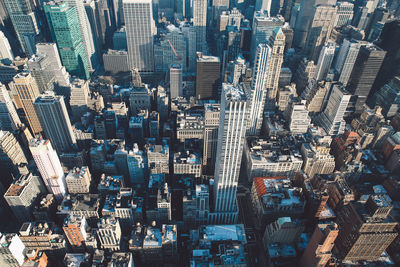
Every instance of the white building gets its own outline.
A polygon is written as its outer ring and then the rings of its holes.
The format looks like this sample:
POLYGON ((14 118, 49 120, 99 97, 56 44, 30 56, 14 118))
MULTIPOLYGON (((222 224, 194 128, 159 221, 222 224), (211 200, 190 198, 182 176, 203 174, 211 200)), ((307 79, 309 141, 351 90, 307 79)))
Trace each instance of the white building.
POLYGON ((182 66, 180 65, 172 64, 170 68, 170 94, 171 98, 182 97, 183 97, 183 92, 182 73, 182 66))
POLYGON ((249 121, 248 128, 248 135, 259 135, 260 133, 263 119, 263 115, 266 93, 266 84, 271 56, 271 49, 269 45, 265 44, 259 44, 257 48, 255 63, 253 69, 253 76, 252 81, 250 87, 250 93, 249 97, 251 98, 250 111, 249 121))
POLYGON ((257 138, 253 140, 249 138, 245 146, 244 151, 246 166, 246 171, 249 181, 251 181, 256 177, 283 176, 292 178, 300 171, 303 163, 300 153, 290 150, 284 152, 283 146, 289 146, 290 144, 283 139, 271 140, 257 138))
POLYGON ((334 68, 339 77, 338 76, 338 81, 342 83, 344 87, 347 85, 360 49, 361 45, 359 41, 353 39, 349 40, 350 39, 344 39, 339 51, 334 68))
POLYGON ((174 160, 173 164, 174 170, 174 174, 192 174, 196 177, 201 177, 202 171, 202 162, 200 156, 201 155, 192 154, 186 153, 188 154, 183 154, 180 152, 178 152, 174 154, 174 160))
POLYGON ((23 265, 25 260, 25 254, 27 251, 24 245, 18 235, 19 234, 6 234, 0 233, 0 266, 8 266, 17 267, 23 265))
POLYGON ((309 112, 307 109, 306 104, 306 100, 303 100, 299 103, 292 103, 289 108, 289 128, 291 133, 294 134, 302 134, 306 133, 309 126, 311 122, 311 118, 308 116, 309 112))
POLYGON ((154 72, 154 53, 153 49, 154 43, 153 36, 155 32, 155 26, 153 18, 152 0, 123 0, 123 9, 126 32, 128 52, 128 63, 130 69, 137 68, 139 72, 154 72))
POLYGON ((337 14, 336 19, 334 25, 334 27, 339 27, 349 25, 352 21, 354 13, 354 5, 353 3, 342 1, 344 2, 338 2, 336 3, 337 9, 337 14))
POLYGON ((68 192, 72 194, 85 193, 89 193, 90 184, 91 180, 91 175, 88 167, 84 166, 80 168, 76 167, 69 171, 68 175, 66 177, 66 182, 68 190, 68 192))
POLYGON ((248 113, 248 105, 246 96, 241 88, 235 87, 230 84, 223 83, 223 92, 221 96, 221 103, 220 122, 218 134, 217 157, 216 161, 214 188, 214 193, 215 213, 209 215, 210 223, 218 224, 229 223, 235 223, 237 219, 238 211, 236 200, 236 193, 239 176, 240 167, 247 125, 248 113))
POLYGON ((98 229, 97 233, 101 246, 102 249, 106 249, 112 251, 116 251, 120 250, 121 233, 121 229, 119 221, 115 218, 108 216, 104 216, 98 223, 98 229))
POLYGON ((14 56, 10 45, 7 38, 6 37, 2 31, 0 31, 0 59, 6 59, 13 60, 14 58, 14 56))
POLYGON ((36 139, 31 139, 30 142, 29 147, 35 162, 39 170, 41 176, 49 192, 53 194, 58 201, 61 201, 66 194, 67 193, 64 173, 59 159, 56 151, 52 147, 50 140, 36 139))
POLYGON ((331 93, 328 100, 327 106, 321 114, 319 118, 319 124, 325 131, 329 135, 336 135, 344 133, 346 123, 344 120, 344 116, 348 105, 350 101, 351 95, 349 94, 342 88, 338 85, 334 85, 332 88, 331 93))
POLYGON ((320 53, 318 61, 315 76, 316 81, 325 80, 327 75, 329 72, 332 63, 334 58, 336 45, 332 42, 329 42, 325 45, 324 45, 320 53))

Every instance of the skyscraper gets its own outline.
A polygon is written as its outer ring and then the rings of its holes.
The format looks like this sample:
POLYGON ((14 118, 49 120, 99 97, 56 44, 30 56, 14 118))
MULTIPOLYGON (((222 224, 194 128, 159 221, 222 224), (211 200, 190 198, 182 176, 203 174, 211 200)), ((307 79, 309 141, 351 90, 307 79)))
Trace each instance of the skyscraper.
POLYGON ((6 8, 11 19, 12 24, 17 35, 17 37, 21 45, 23 52, 28 55, 31 55, 35 53, 35 44, 38 39, 39 31, 38 24, 36 20, 36 15, 33 10, 33 2, 26 0, 3 0, 4 4, 6 8))
POLYGON ((49 70, 53 72, 55 77, 55 81, 58 85, 62 87, 66 87, 69 86, 70 80, 69 82, 70 77, 68 72, 66 70, 65 66, 62 65, 61 62, 60 56, 57 49, 57 45, 54 43, 37 43, 36 46, 37 54, 45 55, 48 56, 50 62, 48 66, 49 70))
POLYGON ((198 53, 196 73, 196 97, 199 99, 217 99, 220 77, 220 60, 218 57, 210 56, 205 56, 201 53, 198 53))
MULTIPOLYGON (((85 9, 84 4, 82 0, 65 0, 71 8, 75 6, 78 17, 79 25, 81 33, 81 37, 84 47, 86 54, 86 60, 89 72, 96 69, 97 63, 97 57, 94 42, 90 25, 85 9)), ((106 16, 103 13, 102 16, 106 16)))
POLYGON ((210 224, 234 224, 237 220, 238 210, 236 200, 236 194, 238 182, 241 161, 247 125, 248 111, 248 105, 246 96, 241 88, 229 84, 223 83, 223 91, 221 95, 221 102, 220 121, 218 133, 217 158, 215 171, 214 192, 214 212, 210 216, 210 224))
POLYGON ((336 84, 332 87, 328 102, 324 110, 317 119, 320 125, 325 131, 329 135, 336 135, 344 133, 346 123, 343 119, 348 105, 351 97, 352 96, 343 89, 343 88, 336 84))
POLYGON ((285 36, 282 31, 281 27, 276 27, 272 33, 271 37, 269 39, 268 43, 271 48, 271 59, 270 63, 268 67, 268 73, 266 81, 267 92, 266 99, 266 108, 275 108, 275 100, 279 84, 279 78, 283 61, 284 52, 285 44, 285 36))
POLYGON ((347 89, 350 93, 354 95, 351 101, 351 107, 357 112, 361 112, 369 94, 371 90, 373 84, 381 67, 383 61, 387 51, 384 51, 379 47, 370 43, 369 45, 361 47, 356 60, 355 64, 356 68, 353 69, 348 82, 347 89))
POLYGON ((183 97, 183 93, 182 74, 182 66, 173 64, 170 68, 170 94, 171 98, 175 98, 179 96, 183 97))
POLYGON ((155 28, 153 17, 152 4, 152 0, 123 0, 123 8, 126 30, 128 53, 128 62, 130 69, 136 68, 141 72, 154 72, 154 54, 153 47, 154 39, 153 41, 154 26, 155 28))
POLYGON ((42 93, 45 91, 50 91, 54 90, 55 77, 51 65, 50 67, 51 61, 51 59, 46 55, 33 55, 27 62, 27 66, 29 71, 34 78, 38 86, 40 92, 42 93))
POLYGON ((67 71, 82 78, 89 79, 89 63, 87 60, 87 55, 85 50, 85 46, 81 31, 80 24, 76 7, 70 5, 66 2, 49 2, 44 4, 44 9, 53 39, 56 41, 61 60, 67 71))
POLYGON ((335 28, 336 26, 338 27, 345 26, 350 24, 353 18, 354 10, 354 4, 349 2, 337 2, 336 7, 337 5, 337 16, 334 24, 335 28))
POLYGON ((331 34, 334 24, 336 16, 337 10, 336 6, 332 5, 321 5, 323 4, 314 6, 313 14, 310 26, 307 32, 307 36, 304 48, 304 52, 308 57, 308 59, 316 61, 324 44, 326 43, 331 34))
POLYGON ((34 108, 34 102, 39 95, 39 90, 35 80, 29 72, 23 72, 16 75, 13 79, 11 86, 13 86, 16 92, 21 103, 31 130, 34 135, 42 132, 42 127, 39 120, 37 113, 34 108))
POLYGON ((64 101, 63 96, 57 96, 52 92, 47 92, 39 96, 36 100, 34 104, 37 113, 44 131, 46 137, 50 139, 55 148, 59 153, 64 152, 71 151, 76 143, 75 137, 72 129, 70 121, 64 101))
POLYGON ((66 185, 64 173, 59 159, 56 151, 52 147, 50 140, 36 139, 31 139, 29 145, 31 153, 42 178, 49 192, 53 194, 58 201, 61 201, 66 194, 66 185))
POLYGON ((8 91, 4 85, 0 83, 0 129, 10 131, 16 130, 21 123, 20 119, 15 108, 8 91))
POLYGON ((207 0, 193 0, 192 2, 193 16, 193 26, 195 27, 196 33, 196 51, 201 52, 205 52, 206 47, 207 47, 206 41, 206 37, 207 15, 207 0))
POLYGON ((203 160, 203 173, 212 175, 214 172, 216 157, 217 148, 218 140, 218 131, 220 112, 220 104, 205 104, 204 109, 205 109, 204 120, 204 132, 203 137, 204 135, 203 160))
POLYGON ((271 17, 266 13, 262 11, 254 13, 251 42, 250 50, 251 56, 251 60, 253 63, 258 44, 267 42, 275 29, 279 26, 283 26, 285 22, 283 16, 271 17))
POLYGON ((339 51, 335 64, 334 68, 338 76, 337 80, 343 84, 343 86, 347 86, 348 82, 356 60, 361 46, 360 42, 353 39, 349 40, 350 39, 344 39, 339 51))
POLYGON ((248 128, 249 126, 248 133, 250 135, 259 135, 260 133, 263 119, 263 115, 266 93, 267 88, 266 83, 270 64, 271 56, 271 48, 266 44, 259 44, 257 48, 255 63, 253 69, 253 78, 250 87, 250 93, 249 93, 251 100, 249 108, 250 112, 249 121, 248 128))
POLYGON ((0 32, 0 59, 8 59, 13 60, 14 59, 14 55, 13 53, 10 45, 7 38, 1 30, 0 32))
POLYGON ((329 72, 333 60, 334 58, 336 45, 332 42, 329 42, 325 45, 324 45, 320 53, 318 60, 315 77, 316 81, 325 80, 326 77, 329 72))
MULTIPOLYGON (((304 48, 309 31, 310 27, 314 18, 314 7, 321 4, 330 5, 335 5, 337 0, 302 0, 300 5, 300 9, 299 13, 295 22, 294 29, 295 29, 293 43, 294 47, 299 48, 304 48)), ((325 20, 324 15, 321 19, 325 20)), ((333 23, 335 21, 332 21, 332 25, 333 23)))

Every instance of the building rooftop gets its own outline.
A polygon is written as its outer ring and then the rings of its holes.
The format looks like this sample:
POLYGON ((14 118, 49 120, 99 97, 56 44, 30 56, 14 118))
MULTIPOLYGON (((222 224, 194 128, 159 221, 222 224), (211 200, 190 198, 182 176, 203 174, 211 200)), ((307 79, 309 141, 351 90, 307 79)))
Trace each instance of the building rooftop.
POLYGON ((285 178, 268 178, 259 177, 252 179, 258 196, 262 201, 264 205, 264 209, 284 209, 284 207, 293 206, 303 206, 304 202, 303 198, 301 194, 301 188, 293 187, 290 180, 285 178))
POLYGON ((245 235, 244 226, 240 224, 236 224, 238 225, 213 225, 201 226, 200 229, 200 236, 201 234, 203 240, 210 241, 219 241, 226 240, 239 241, 245 243, 246 243, 246 239, 245 235))
POLYGON ((225 83, 224 84, 223 82, 222 87, 226 100, 229 101, 246 101, 246 99, 247 99, 243 89, 239 86, 235 86, 231 84, 225 83))
POLYGON ((19 196, 23 191, 24 189, 29 183, 31 179, 32 175, 31 173, 24 175, 20 175, 16 180, 15 179, 8 189, 4 196, 7 197, 15 196, 19 196))
POLYGON ((185 151, 187 152, 185 153, 178 152, 174 154, 174 163, 187 164, 201 164, 201 156, 195 153, 190 153, 189 151, 185 151))
POLYGON ((85 175, 85 174, 89 172, 89 170, 87 166, 82 166, 81 168, 77 167, 76 167, 69 171, 69 172, 66 178, 69 179, 67 178, 83 179, 85 175))

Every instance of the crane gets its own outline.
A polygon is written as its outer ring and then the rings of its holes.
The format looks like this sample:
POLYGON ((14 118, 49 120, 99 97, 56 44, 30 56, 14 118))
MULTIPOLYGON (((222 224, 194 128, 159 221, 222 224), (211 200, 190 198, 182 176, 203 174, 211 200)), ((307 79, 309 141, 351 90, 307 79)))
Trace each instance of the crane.
POLYGON ((177 53, 170 40, 167 40, 176 57, 180 62, 182 59, 183 58, 179 57, 177 53))

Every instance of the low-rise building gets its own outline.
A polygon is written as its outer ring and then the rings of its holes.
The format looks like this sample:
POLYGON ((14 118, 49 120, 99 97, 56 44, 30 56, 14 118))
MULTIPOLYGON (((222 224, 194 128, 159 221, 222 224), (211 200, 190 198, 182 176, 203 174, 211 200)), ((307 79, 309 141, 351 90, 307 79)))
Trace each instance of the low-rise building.
POLYGON ((101 248, 105 250, 116 251, 120 250, 121 234, 121 229, 119 221, 117 219, 110 216, 104 216, 98 223, 98 228, 97 235, 100 242, 101 248))
POLYGON ((164 224, 161 229, 157 227, 154 221, 151 226, 143 226, 139 223, 133 228, 131 238, 129 241, 129 249, 133 251, 135 255, 135 262, 141 264, 160 265, 170 263, 175 263, 178 255, 177 246, 177 229, 176 225, 168 225, 164 224))
POLYGON ((184 112, 182 112, 178 114, 177 119, 177 139, 181 141, 182 142, 186 139, 203 139, 204 123, 203 117, 198 114, 191 114, 184 112))
POLYGON ((230 266, 243 267, 247 266, 245 247, 247 243, 244 227, 241 223, 234 225, 212 225, 202 226, 197 230, 191 231, 191 245, 192 249, 190 261, 190 266, 230 266))
POLYGON ((66 182, 69 194, 89 193, 89 191, 91 180, 91 175, 88 167, 86 166, 79 167, 81 168, 76 167, 69 171, 69 172, 66 178, 66 182))
POLYGON ((174 159, 173 163, 174 169, 174 174, 192 174, 196 177, 201 177, 202 171, 202 163, 200 155, 186 151, 188 153, 184 153, 178 152, 174 154, 174 159))
POLYGON ((294 187, 289 179, 282 177, 258 177, 253 179, 253 184, 251 190, 252 203, 254 212, 258 219, 258 223, 261 227, 262 230, 267 223, 273 222, 280 217, 287 216, 294 217, 298 217, 302 215, 304 211, 305 203, 301 188, 294 187))
POLYGON ((5 199, 19 222, 24 222, 30 220, 32 215, 32 208, 40 194, 45 193, 46 190, 39 176, 31 175, 33 174, 29 173, 25 175, 20 175, 10 186, 4 195, 5 199))
POLYGON ((78 194, 76 195, 67 195, 64 199, 62 203, 58 206, 58 210, 57 214, 61 216, 65 216, 70 214, 75 215, 83 215, 87 220, 95 218, 99 218, 100 199, 98 194, 78 194))
POLYGON ((255 177, 276 176, 294 177, 296 173, 300 171, 303 161, 300 154, 292 140, 272 137, 268 139, 254 138, 248 138, 244 150, 248 178, 251 182, 255 177))

